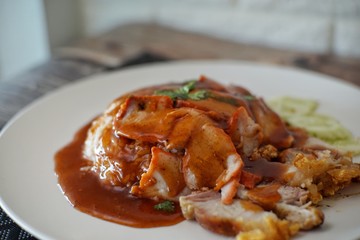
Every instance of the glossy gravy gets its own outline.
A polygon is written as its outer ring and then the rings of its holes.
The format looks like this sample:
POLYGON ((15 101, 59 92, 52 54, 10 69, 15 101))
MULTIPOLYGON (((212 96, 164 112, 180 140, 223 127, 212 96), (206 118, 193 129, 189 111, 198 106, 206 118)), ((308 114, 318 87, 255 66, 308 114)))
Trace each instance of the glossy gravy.
POLYGON ((55 172, 58 177, 58 183, 67 199, 76 209, 99 218, 124 225, 134 227, 145 228, 174 225, 184 220, 179 205, 175 202, 175 211, 171 213, 155 210, 153 206, 159 203, 149 199, 135 197, 130 194, 128 188, 113 187, 102 184, 96 175, 90 169, 92 162, 83 158, 82 149, 90 123, 77 132, 72 142, 57 152, 55 156, 55 172))

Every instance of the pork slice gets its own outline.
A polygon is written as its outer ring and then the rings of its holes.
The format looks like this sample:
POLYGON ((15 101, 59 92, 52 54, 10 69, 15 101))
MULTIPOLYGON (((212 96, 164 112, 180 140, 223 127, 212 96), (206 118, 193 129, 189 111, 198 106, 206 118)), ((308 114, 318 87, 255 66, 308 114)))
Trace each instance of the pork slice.
POLYGON ((305 230, 309 230, 319 226, 324 222, 324 216, 323 212, 315 207, 311 206, 311 202, 309 202, 309 191, 303 189, 299 187, 282 186, 277 190, 281 197, 281 201, 277 204, 273 210, 280 218, 288 220, 288 221, 299 225, 300 229, 305 230))
POLYGON ((250 156, 254 150, 258 148, 262 142, 263 136, 262 130, 259 124, 255 123, 253 119, 249 115, 244 107, 239 107, 232 116, 229 121, 229 134, 237 149, 247 156, 250 156))
POLYGON ((267 210, 272 210, 275 206, 281 199, 281 195, 279 194, 278 189, 282 186, 278 183, 270 183, 272 184, 261 185, 247 191, 246 199, 250 200, 254 203, 258 205, 267 210))
POLYGON ((208 191, 204 192, 200 192, 185 196, 180 197, 180 204, 183 214, 186 219, 194 219, 203 227, 216 233, 231 236, 237 235, 237 239, 288 239, 297 232, 297 226, 292 224, 285 220, 280 220, 274 213, 265 211, 259 206, 250 201, 237 199, 232 202, 232 204, 226 205, 222 203, 220 194, 214 191, 208 191), (260 236, 263 238, 255 238, 260 236))
POLYGON ((277 203, 274 209, 273 210, 277 215, 279 218, 288 220, 290 222, 298 225, 301 230, 309 230, 319 226, 323 223, 324 219, 324 215, 323 212, 315 207, 308 206, 306 205, 302 206, 298 206, 289 204, 282 202, 281 203, 277 203))
POLYGON ((299 206, 305 205, 308 198, 309 193, 310 192, 306 190, 299 187, 283 186, 282 186, 277 190, 281 197, 281 202, 288 204, 299 206))
POLYGON ((270 144, 274 146, 279 149, 282 149, 291 147, 294 141, 294 138, 288 130, 285 124, 277 114, 270 109, 262 99, 253 99, 255 100, 249 101, 251 110, 255 118, 255 121, 261 126, 264 136, 264 140, 263 138, 265 144, 270 144))
POLYGON ((186 187, 181 170, 181 158, 180 158, 173 154, 165 151, 157 147, 153 147, 151 150, 152 152, 152 156, 148 170, 141 177, 140 181, 139 186, 132 186, 131 193, 138 196, 148 198, 160 198, 164 199, 177 200, 180 195, 186 193, 188 189, 186 187))
MULTIPOLYGON (((221 129, 210 122, 208 122, 193 129, 192 135, 187 145, 183 163, 183 169, 185 181, 191 190, 198 190, 204 187, 213 188, 219 190, 233 180, 239 181, 243 163, 242 159, 236 150, 229 136, 221 129)), ((225 202, 231 202, 232 196, 224 196, 225 202)), ((231 183, 231 187, 236 187, 237 185, 231 183)), ((225 191, 231 194, 233 191, 225 191)))
POLYGON ((170 97, 166 96, 130 96, 121 106, 113 121, 113 127, 115 131, 115 134, 127 137, 127 138, 154 143, 164 141, 174 125, 174 119, 165 117, 173 110, 172 105, 173 103, 170 97))

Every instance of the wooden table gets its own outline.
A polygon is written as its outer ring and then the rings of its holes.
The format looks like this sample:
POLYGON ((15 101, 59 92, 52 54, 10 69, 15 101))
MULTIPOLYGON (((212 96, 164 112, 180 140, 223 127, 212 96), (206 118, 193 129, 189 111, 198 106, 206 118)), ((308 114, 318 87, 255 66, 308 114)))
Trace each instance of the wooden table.
POLYGON ((321 55, 274 49, 258 46, 245 45, 192 33, 172 29, 155 25, 133 24, 119 27, 98 37, 83 39, 72 45, 59 49, 55 53, 55 58, 40 66, 25 73, 11 81, 0 83, 0 128, 17 112, 34 99, 63 85, 94 74, 99 72, 116 70, 129 64, 140 56, 146 59, 146 53, 152 58, 177 60, 182 59, 234 59, 296 67, 330 75, 360 86, 360 59, 348 59, 327 55, 321 55))
MULTIPOLYGON (((160 60, 199 59, 234 59, 250 61, 301 68, 333 76, 360 87, 360 59, 347 59, 329 55, 322 55, 282 50, 278 50, 265 47, 240 44, 225 40, 217 39, 197 34, 174 30, 169 28, 153 25, 133 24, 131 25, 121 26, 109 32, 98 37, 85 39, 56 51, 55 57, 42 65, 35 68, 10 81, 0 83, 0 129, 15 114, 26 105, 35 99, 59 87, 99 72, 110 71, 123 68, 135 62, 160 60)), ((0 215, 5 217, 0 208, 0 215)))

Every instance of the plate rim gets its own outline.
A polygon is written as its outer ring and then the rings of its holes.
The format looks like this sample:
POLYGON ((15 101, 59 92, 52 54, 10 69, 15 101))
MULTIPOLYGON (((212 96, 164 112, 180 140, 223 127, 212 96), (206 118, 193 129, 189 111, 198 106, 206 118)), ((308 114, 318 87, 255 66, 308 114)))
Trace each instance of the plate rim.
MULTIPOLYGON (((2 138, 7 131, 22 117, 35 108, 45 102, 50 98, 54 97, 76 86, 80 86, 90 81, 98 81, 102 78, 106 77, 110 78, 119 74, 126 72, 138 71, 140 69, 149 69, 169 67, 185 67, 191 65, 238 65, 262 68, 276 69, 276 70, 293 72, 296 74, 302 74, 314 76, 325 81, 331 81, 349 87, 354 88, 360 91, 360 87, 351 82, 348 82, 338 78, 309 70, 288 66, 271 65, 269 64, 256 62, 224 59, 218 59, 216 60, 180 60, 165 62, 158 62, 131 66, 111 72, 103 72, 81 78, 74 82, 68 83, 55 89, 50 91, 28 103, 5 123, 0 132, 0 138, 2 138)), ((0 205, 5 213, 17 224, 22 228, 34 236, 41 239, 53 239, 53 237, 49 236, 40 230, 33 227, 25 221, 4 201, 1 192, 0 195, 0 205)))

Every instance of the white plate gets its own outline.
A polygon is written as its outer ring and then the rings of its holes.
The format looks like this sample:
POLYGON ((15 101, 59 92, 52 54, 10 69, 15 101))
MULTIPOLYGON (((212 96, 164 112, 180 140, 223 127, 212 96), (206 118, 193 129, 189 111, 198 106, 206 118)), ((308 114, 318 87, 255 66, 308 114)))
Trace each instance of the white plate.
MULTIPOLYGON (((123 93, 140 87, 172 81, 181 81, 195 78, 203 74, 225 83, 234 83, 244 86, 257 95, 269 98, 276 96, 289 95, 315 99, 319 101, 321 106, 320 111, 335 117, 351 130, 356 136, 360 136, 360 118, 359 114, 360 98, 360 90, 356 87, 326 76, 297 70, 231 61, 187 61, 130 68, 122 71, 96 76, 63 88, 38 100, 29 106, 9 122, 0 135, 0 203, 4 210, 22 227, 40 239, 169 239, 229 239, 208 232, 193 222, 185 221, 175 226, 147 229, 130 228, 98 219, 82 213, 71 207, 59 190, 54 172, 53 156, 56 151, 70 141, 77 130, 95 116, 103 111, 111 100, 123 93)), ((325 208, 326 222, 320 230, 304 233, 301 239, 353 239, 360 236, 360 194, 352 197, 340 199, 329 208, 325 208)), ((358 186, 356 191, 360 191, 358 186)))

